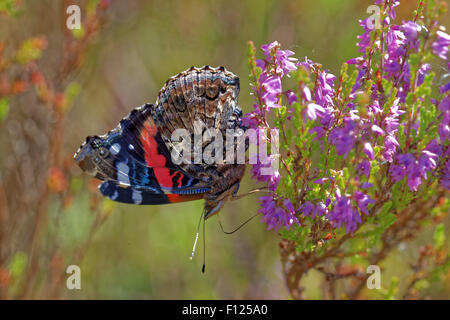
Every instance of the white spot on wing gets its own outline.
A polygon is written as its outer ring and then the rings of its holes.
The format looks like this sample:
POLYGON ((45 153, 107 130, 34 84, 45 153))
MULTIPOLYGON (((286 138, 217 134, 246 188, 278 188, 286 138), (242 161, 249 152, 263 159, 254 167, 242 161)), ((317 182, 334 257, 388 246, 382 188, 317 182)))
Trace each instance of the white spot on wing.
POLYGON ((128 165, 123 162, 119 162, 116 166, 118 171, 117 174, 119 183, 123 184, 124 185, 129 186, 130 184, 128 173, 129 173, 129 169, 128 165))
POLYGON ((136 204, 141 204, 142 202, 142 195, 141 191, 133 190, 132 195, 133 202, 136 204))
POLYGON ((120 151, 121 147, 119 143, 116 143, 112 145, 110 149, 110 151, 113 155, 117 155, 120 151))

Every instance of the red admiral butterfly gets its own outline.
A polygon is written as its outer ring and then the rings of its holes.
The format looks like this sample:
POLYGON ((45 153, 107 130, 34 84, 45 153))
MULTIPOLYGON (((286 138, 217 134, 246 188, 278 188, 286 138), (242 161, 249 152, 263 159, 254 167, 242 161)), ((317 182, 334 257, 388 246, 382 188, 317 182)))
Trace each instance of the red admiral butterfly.
MULTIPOLYGON (((190 161, 177 164, 172 161, 171 154, 176 145, 172 140, 172 133, 178 129, 183 129, 193 135, 202 133, 194 124, 199 121, 223 136, 225 142, 226 130, 232 129, 238 132, 244 132, 241 122, 242 111, 237 103, 239 88, 239 78, 223 67, 213 68, 206 66, 201 68, 193 67, 169 79, 160 91, 155 104, 146 104, 135 109, 119 123, 117 127, 102 136, 88 136, 73 157, 81 169, 103 181, 99 187, 102 194, 115 201, 143 205, 153 205, 204 199, 204 219, 208 218, 218 212, 227 200, 236 194, 245 170, 245 164, 228 163, 224 161, 212 164, 200 163, 190 161)), ((201 149, 205 149, 214 142, 212 138, 201 141, 201 149)))

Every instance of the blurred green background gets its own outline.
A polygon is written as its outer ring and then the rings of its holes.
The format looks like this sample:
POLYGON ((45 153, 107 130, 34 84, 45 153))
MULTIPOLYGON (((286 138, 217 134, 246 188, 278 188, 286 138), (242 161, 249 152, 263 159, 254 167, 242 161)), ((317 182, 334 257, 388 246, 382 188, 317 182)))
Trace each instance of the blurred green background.
MULTIPOLYGON (((258 46, 276 40, 285 48, 296 52, 298 58, 307 57, 322 64, 336 75, 342 62, 357 56, 356 36, 362 32, 357 20, 367 17, 366 9, 373 1, 350 0, 284 1, 253 0, 201 1, 111 1, 106 11, 106 20, 83 54, 83 66, 64 80, 57 78, 59 63, 68 48, 61 48, 65 34, 66 7, 70 4, 79 4, 84 20, 88 4, 84 1, 41 1, 22 1, 17 17, 0 16, 0 40, 9 48, 17 48, 24 39, 43 34, 47 39, 47 48, 37 63, 42 73, 51 79, 51 86, 58 88, 74 82, 80 85, 81 91, 65 115, 59 162, 65 166, 72 198, 64 205, 61 197, 51 194, 46 197, 45 218, 38 223, 42 224, 36 264, 38 268, 31 287, 22 296, 19 275, 7 292, 7 297, 51 298, 148 299, 290 299, 281 274, 278 247, 279 237, 256 219, 234 234, 226 235, 222 233, 215 217, 206 222, 206 274, 201 274, 202 244, 200 240, 194 261, 188 259, 194 241, 197 221, 203 205, 202 201, 160 206, 135 206, 100 202, 109 212, 104 222, 95 232, 91 232, 96 217, 91 207, 98 193, 90 184, 91 178, 83 174, 71 161, 71 157, 87 135, 100 135, 111 129, 133 108, 147 102, 154 102, 160 88, 168 78, 192 66, 223 65, 241 78, 240 105, 245 113, 251 110, 252 100, 249 91, 247 61, 247 41, 252 40, 258 46), (72 264, 81 266, 82 290, 66 290, 64 268, 72 264), (63 276, 54 278, 52 269, 62 270, 63 276)), ((3 227, 7 236, 0 238, 3 248, 2 257, 4 265, 18 264, 17 273, 26 272, 27 255, 35 240, 29 235, 35 221, 31 219, 42 189, 46 187, 47 150, 51 149, 49 142, 50 112, 37 101, 32 91, 10 100, 10 112, 1 125, 0 164, 1 176, 9 217, 3 227)), ((257 211, 257 194, 226 205, 220 214, 224 227, 230 231, 257 211)), ((391 273, 402 276, 402 270, 408 268, 408 258, 415 254, 417 246, 413 243, 405 245, 399 254, 389 260, 391 273)), ((409 19, 417 1, 403 1, 396 20, 409 19)), ((448 298, 450 282, 447 278, 440 286, 429 289, 434 297, 448 298)), ((316 285, 315 274, 307 279, 309 298, 319 298, 321 288, 316 285)), ((256 187, 256 183, 246 176, 240 190, 244 192, 256 187)), ((390 275, 382 279, 383 287, 389 286, 390 275)))

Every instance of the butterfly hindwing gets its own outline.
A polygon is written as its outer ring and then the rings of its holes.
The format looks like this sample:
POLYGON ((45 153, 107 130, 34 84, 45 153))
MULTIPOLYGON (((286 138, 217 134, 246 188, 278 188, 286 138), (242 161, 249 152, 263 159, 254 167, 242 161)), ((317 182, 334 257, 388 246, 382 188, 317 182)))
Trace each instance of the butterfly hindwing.
MULTIPOLYGON (((195 156, 203 152, 207 146, 213 142, 213 137, 204 134, 205 129, 212 130, 212 135, 221 135, 222 140, 226 141, 226 130, 239 127, 242 113, 237 103, 237 99, 239 91, 239 77, 221 67, 215 68, 206 66, 202 68, 191 68, 169 79, 160 91, 155 107, 152 111, 155 125, 167 147, 172 152, 177 152, 177 144, 172 139, 172 135, 176 129, 186 130, 191 134, 190 139, 192 147, 189 163, 184 162, 179 165, 184 171, 197 178, 201 178, 209 166, 204 162, 197 164, 195 156), (201 148, 197 150, 193 143, 195 139, 194 135, 200 135, 201 143, 201 148)), ((225 149, 224 154, 222 158, 225 159, 225 149)))
POLYGON ((189 201, 201 199, 203 198, 204 189, 192 190, 186 193, 161 193, 160 190, 145 188, 139 188, 130 186, 126 187, 121 186, 111 181, 106 181, 99 185, 100 192, 105 196, 114 201, 128 204, 147 205, 155 205, 189 201))
POLYGON ((117 127, 101 137, 88 137, 86 142, 77 153, 75 158, 82 168, 92 162, 95 169, 94 175, 105 181, 110 181, 122 186, 127 186, 175 193, 178 189, 182 190, 208 187, 208 183, 195 178, 184 172, 171 161, 170 155, 155 126, 149 111, 153 106, 148 104, 132 111, 128 116, 121 120, 117 127))

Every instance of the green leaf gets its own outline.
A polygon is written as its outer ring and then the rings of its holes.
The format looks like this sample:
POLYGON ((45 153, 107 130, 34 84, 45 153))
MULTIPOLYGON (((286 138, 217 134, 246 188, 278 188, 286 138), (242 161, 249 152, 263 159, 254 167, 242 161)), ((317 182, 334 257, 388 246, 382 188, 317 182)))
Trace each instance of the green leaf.
POLYGON ((22 252, 17 252, 12 258, 8 268, 11 275, 13 279, 16 279, 22 275, 26 267, 28 262, 28 258, 26 254, 22 252))
POLYGON ((1 98, 3 99, 0 99, 0 121, 4 120, 8 114, 9 112, 9 99, 5 98, 1 98))
POLYGON ((445 230, 444 225, 445 224, 441 223, 437 225, 434 234, 434 239, 435 245, 438 249, 442 249, 443 246, 445 242, 445 230))

